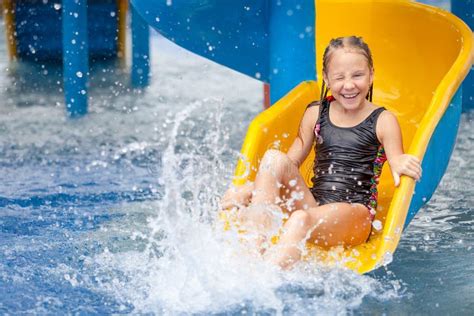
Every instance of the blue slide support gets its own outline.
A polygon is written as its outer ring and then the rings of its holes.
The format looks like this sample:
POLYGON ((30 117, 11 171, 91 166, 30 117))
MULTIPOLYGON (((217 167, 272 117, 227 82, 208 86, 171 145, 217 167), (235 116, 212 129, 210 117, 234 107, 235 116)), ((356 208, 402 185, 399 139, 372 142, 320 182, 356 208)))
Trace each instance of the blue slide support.
POLYGON ((275 103, 303 80, 316 80, 315 43, 314 33, 315 17, 314 0, 307 1, 302 1, 297 4, 293 1, 270 1, 270 15, 268 23, 269 44, 269 68, 270 100, 271 104, 275 103))
POLYGON ((131 4, 141 14, 144 20, 164 36, 181 46, 199 55, 264 82, 270 84, 270 99, 273 104, 303 80, 316 80, 314 25, 315 21, 315 13, 314 0, 289 1, 259 0, 226 1, 218 0, 175 0, 171 2, 142 0, 131 0, 131 4))
MULTIPOLYGON (((451 9, 452 13, 462 19, 473 31, 474 29, 474 0, 451 0, 451 9)), ((472 67, 470 72, 464 81, 462 86, 463 90, 462 98, 463 108, 464 111, 474 109, 474 70, 472 67)))
POLYGON ((63 77, 66 108, 70 116, 74 117, 84 115, 87 111, 87 105, 88 101, 87 90, 88 73, 89 69, 88 60, 88 55, 87 6, 87 0, 64 0, 62 4, 63 34, 63 77))
POLYGON ((133 6, 131 6, 131 16, 132 42, 132 69, 131 80, 133 88, 142 88, 148 86, 149 82, 150 63, 149 32, 149 26, 137 12, 133 6))
POLYGON ((415 216, 421 207, 429 201, 435 191, 447 168, 454 146, 459 127, 462 108, 462 101, 463 89, 460 87, 452 99, 451 102, 436 128, 427 147, 422 163, 422 169, 430 171, 424 173, 420 181, 416 185, 414 194, 410 205, 405 223, 405 229, 415 216))

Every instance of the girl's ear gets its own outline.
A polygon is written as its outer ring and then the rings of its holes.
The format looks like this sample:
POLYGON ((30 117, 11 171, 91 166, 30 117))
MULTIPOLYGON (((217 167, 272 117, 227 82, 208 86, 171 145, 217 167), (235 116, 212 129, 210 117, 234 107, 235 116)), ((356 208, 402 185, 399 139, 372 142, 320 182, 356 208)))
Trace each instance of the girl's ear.
POLYGON ((323 79, 327 88, 329 89, 329 85, 327 76, 324 72, 323 75, 323 79))
POLYGON ((370 84, 371 85, 373 84, 374 76, 374 68, 372 68, 371 67, 369 76, 370 84))

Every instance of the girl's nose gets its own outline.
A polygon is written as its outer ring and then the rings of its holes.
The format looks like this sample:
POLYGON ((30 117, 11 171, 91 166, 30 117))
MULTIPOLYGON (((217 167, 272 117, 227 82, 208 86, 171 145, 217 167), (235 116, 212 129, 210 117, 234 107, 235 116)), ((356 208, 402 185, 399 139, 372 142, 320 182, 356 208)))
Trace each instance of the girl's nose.
POLYGON ((347 89, 351 89, 355 87, 355 86, 352 80, 346 80, 344 83, 344 88, 347 89))

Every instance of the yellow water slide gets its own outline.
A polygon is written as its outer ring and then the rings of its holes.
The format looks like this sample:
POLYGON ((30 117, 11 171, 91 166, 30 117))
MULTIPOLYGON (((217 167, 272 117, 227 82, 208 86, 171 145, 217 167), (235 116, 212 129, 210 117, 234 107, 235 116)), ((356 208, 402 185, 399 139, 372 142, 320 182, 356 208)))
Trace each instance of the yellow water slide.
MULTIPOLYGON (((375 63, 374 103, 387 108, 398 117, 402 129, 404 147, 407 152, 423 159, 424 174, 421 183, 416 184, 412 179, 403 176, 399 188, 394 188, 388 164, 385 164, 379 186, 379 204, 376 219, 382 221, 383 229, 374 232, 367 243, 339 252, 328 252, 309 246, 311 257, 315 256, 321 260, 342 262, 348 267, 360 273, 365 273, 391 260, 409 215, 413 216, 420 207, 431 196, 444 172, 455 141, 461 108, 459 88, 472 65, 473 55, 473 39, 471 30, 459 19, 445 11, 410 1, 376 0, 316 0, 316 49, 318 78, 321 78, 321 57, 324 49, 331 38, 350 35, 362 36, 371 48, 375 63), (417 202, 413 197, 415 185, 417 185, 417 202)), ((268 148, 277 148, 285 152, 295 138, 300 120, 307 105, 319 97, 319 82, 307 81, 300 84, 272 107, 258 115, 250 125, 242 149, 243 159, 239 161, 236 169, 234 184, 239 185, 254 178, 260 159, 268 148)), ((312 175, 311 167, 314 156, 313 151, 300 169, 309 186, 312 175)))

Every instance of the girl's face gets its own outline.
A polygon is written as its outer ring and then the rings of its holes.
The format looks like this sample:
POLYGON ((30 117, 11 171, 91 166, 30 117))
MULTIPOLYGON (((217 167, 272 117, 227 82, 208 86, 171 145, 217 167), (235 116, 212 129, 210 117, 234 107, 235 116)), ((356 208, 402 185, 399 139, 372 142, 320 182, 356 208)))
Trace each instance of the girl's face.
POLYGON ((333 52, 327 68, 327 73, 323 74, 326 84, 330 89, 334 98, 347 110, 354 110, 362 107, 365 103, 368 92, 373 81, 373 69, 369 68, 366 57, 355 49, 349 49, 339 48, 333 52))

